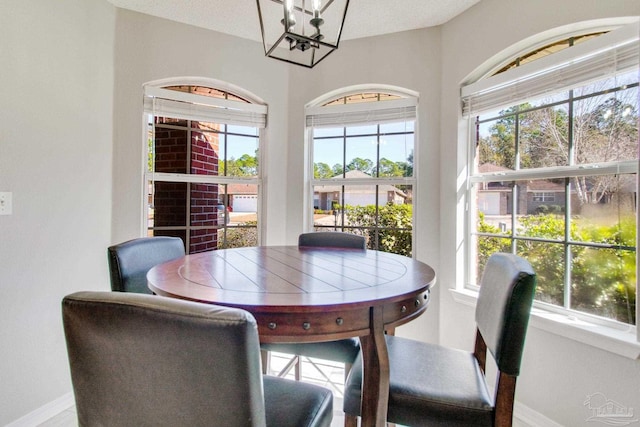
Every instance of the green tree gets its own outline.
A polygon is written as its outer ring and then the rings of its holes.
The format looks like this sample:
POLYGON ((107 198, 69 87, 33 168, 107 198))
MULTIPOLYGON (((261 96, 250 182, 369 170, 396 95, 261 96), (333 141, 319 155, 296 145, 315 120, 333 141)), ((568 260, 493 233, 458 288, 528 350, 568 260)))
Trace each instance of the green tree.
POLYGON ((334 176, 333 172, 331 168, 328 164, 321 162, 317 162, 319 163, 314 163, 314 178, 317 179, 323 179, 330 178, 334 176))
POLYGON ((379 161, 379 168, 378 172, 380 177, 403 177, 407 166, 399 162, 394 162, 390 160, 382 157, 379 161))
POLYGON ((346 171, 356 170, 372 175, 372 171, 374 167, 374 163, 370 160, 357 157, 353 159, 348 163, 346 167, 346 171))
POLYGON ((226 162, 222 160, 219 163, 219 174, 226 176, 257 176, 258 172, 258 161, 257 156, 252 156, 246 153, 236 160, 234 157, 229 158, 226 162))
POLYGON ((405 171, 405 175, 403 176, 413 176, 414 164, 414 156, 413 149, 407 158, 407 167, 405 171))

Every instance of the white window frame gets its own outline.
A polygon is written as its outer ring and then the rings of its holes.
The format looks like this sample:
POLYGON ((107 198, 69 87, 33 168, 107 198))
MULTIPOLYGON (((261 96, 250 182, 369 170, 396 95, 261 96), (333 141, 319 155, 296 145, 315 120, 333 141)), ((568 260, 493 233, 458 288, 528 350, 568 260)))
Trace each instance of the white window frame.
MULTIPOLYGON (((477 174, 472 176, 475 148, 475 117, 484 112, 514 105, 545 93, 545 86, 554 81, 565 81, 565 86, 552 85, 553 92, 598 80, 612 74, 640 68, 638 64, 638 41, 640 29, 637 20, 592 40, 494 76, 461 87, 461 96, 463 116, 468 122, 467 169, 467 206, 465 214, 466 241, 464 281, 451 291, 455 301, 469 305, 475 305, 478 287, 470 284, 471 263, 475 258, 471 246, 472 232, 475 228, 473 210, 474 198, 472 192, 473 183, 495 180, 495 174, 477 174), (571 67, 581 65, 584 71, 577 81, 565 77, 571 75, 571 67), (508 94, 510 85, 516 88, 508 94), (563 63, 567 67, 558 67, 563 63)), ((640 359, 640 328, 595 316, 534 303, 531 325, 546 331, 585 343, 633 359, 640 359)), ((544 171, 520 170, 509 172, 508 181, 535 179, 543 176, 547 178, 554 175, 565 177, 567 172, 566 168, 550 168, 544 171)), ((628 161, 611 166, 611 173, 639 173, 639 161, 628 161)), ((574 175, 590 175, 589 167, 575 166, 574 175)), ((640 318, 640 308, 636 302, 636 323, 640 318)), ((640 223, 640 215, 636 206, 637 223, 640 223)), ((639 287, 636 281, 636 296, 639 287)))
MULTIPOLYGON (((314 179, 313 148, 313 126, 335 127, 374 124, 396 121, 402 118, 414 120, 414 159, 419 158, 418 131, 419 133, 418 110, 419 94, 414 91, 387 85, 372 86, 368 85, 357 85, 352 87, 335 90, 312 101, 305 106, 305 185, 304 200, 305 212, 303 222, 304 230, 310 231, 314 228, 313 213, 314 194, 313 190, 315 186, 328 185, 332 186, 341 185, 412 185, 413 204, 415 208, 419 197, 417 189, 418 175, 418 162, 414 160, 412 177, 358 179, 350 178, 314 179), (353 95, 361 93, 382 93, 401 96, 400 99, 338 105, 322 106, 326 103, 342 97, 353 95)), ((412 222, 412 256, 415 257, 416 209, 413 209, 412 222)))
POLYGON ((266 203, 262 176, 265 164, 264 129, 267 124, 268 107, 262 99, 239 87, 219 80, 188 77, 157 80, 143 85, 143 153, 147 153, 147 116, 151 115, 224 124, 254 127, 258 128, 258 158, 259 165, 257 177, 235 177, 181 174, 173 173, 158 173, 153 170, 149 171, 147 165, 147 156, 143 156, 143 214, 141 228, 146 235, 148 228, 149 204, 145 202, 148 182, 162 181, 167 182, 184 182, 214 184, 247 184, 256 185, 257 189, 258 246, 263 241, 265 228, 263 210, 266 203), (240 97, 249 101, 248 103, 171 90, 163 87, 165 86, 198 86, 214 88, 240 97))

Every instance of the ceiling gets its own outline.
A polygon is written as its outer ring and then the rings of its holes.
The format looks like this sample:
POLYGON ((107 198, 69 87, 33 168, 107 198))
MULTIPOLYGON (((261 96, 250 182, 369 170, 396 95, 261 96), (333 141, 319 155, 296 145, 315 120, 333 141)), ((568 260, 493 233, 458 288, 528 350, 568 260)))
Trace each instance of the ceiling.
MULTIPOLYGON (((354 0, 350 2, 342 34, 342 40, 354 39, 439 25, 448 21, 481 0, 354 0)), ((212 30, 252 40, 261 41, 260 28, 255 0, 107 0, 115 6, 212 30)))

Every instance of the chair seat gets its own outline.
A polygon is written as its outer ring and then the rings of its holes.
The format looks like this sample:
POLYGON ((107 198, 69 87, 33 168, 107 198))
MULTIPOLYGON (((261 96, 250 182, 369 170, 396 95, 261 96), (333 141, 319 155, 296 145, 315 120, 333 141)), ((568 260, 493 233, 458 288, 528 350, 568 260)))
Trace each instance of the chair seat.
POLYGON ((333 413, 333 396, 330 390, 314 385, 265 375, 263 378, 267 427, 329 427, 332 421, 333 413))
MULTIPOLYGON (((414 427, 427 426, 492 426, 493 400, 489 392, 482 372, 472 353, 392 336, 386 336, 390 362, 390 388, 388 421, 414 427)), ((353 366, 345 386, 344 401, 344 413, 360 416, 362 365, 359 355, 353 366)))
POLYGON ((338 362, 352 364, 359 352, 359 340, 356 338, 349 338, 340 340, 327 342, 301 343, 289 343, 261 344, 261 349, 267 351, 273 351, 277 352, 316 358, 338 362))

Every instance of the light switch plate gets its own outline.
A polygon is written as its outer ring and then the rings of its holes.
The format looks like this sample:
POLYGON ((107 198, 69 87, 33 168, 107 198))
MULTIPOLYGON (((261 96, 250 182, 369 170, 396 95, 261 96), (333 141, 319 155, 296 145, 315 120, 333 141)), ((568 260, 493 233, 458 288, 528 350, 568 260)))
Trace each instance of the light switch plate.
POLYGON ((11 215, 12 213, 12 193, 10 192, 0 192, 0 215, 11 215))

